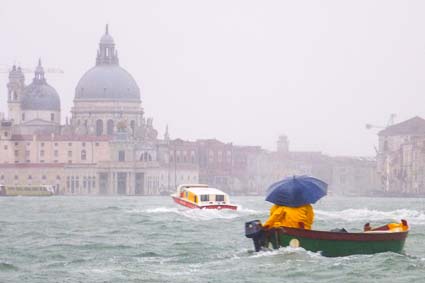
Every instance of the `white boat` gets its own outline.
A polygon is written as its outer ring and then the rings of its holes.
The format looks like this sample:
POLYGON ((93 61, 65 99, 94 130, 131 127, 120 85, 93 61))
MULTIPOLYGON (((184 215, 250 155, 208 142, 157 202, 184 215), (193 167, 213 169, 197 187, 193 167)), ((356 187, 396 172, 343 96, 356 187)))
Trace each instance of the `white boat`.
POLYGON ((229 195, 218 189, 209 187, 204 184, 183 184, 178 186, 176 193, 173 193, 171 196, 175 202, 186 207, 192 208, 207 209, 227 209, 236 210, 238 205, 231 204, 229 199, 229 195))

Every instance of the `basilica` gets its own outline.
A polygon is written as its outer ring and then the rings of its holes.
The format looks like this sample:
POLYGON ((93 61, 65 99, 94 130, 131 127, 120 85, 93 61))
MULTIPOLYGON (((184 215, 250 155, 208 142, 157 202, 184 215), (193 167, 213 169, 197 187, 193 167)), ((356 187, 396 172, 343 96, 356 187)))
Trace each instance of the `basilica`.
POLYGON ((159 137, 152 118, 145 118, 141 97, 147 94, 142 94, 136 80, 120 64, 115 42, 107 27, 100 40, 94 67, 84 73, 76 86, 70 120, 63 124, 60 96, 53 86, 49 85, 40 59, 37 64, 32 81, 28 84, 21 68, 17 65, 11 68, 7 85, 8 115, 0 113, 0 184, 12 186, 53 185, 58 194, 69 195, 150 195, 169 194, 181 183, 205 183, 233 194, 263 195, 269 185, 288 175, 307 174, 321 178, 344 194, 365 194, 376 186, 375 161, 366 159, 330 157, 319 152, 302 152, 290 151, 287 137, 283 135, 278 138, 276 150, 265 150, 258 146, 241 146, 212 139, 201 139, 190 141, 177 138, 171 139, 167 128, 163 137, 159 137))
POLYGON ((151 118, 145 119, 141 99, 141 94, 137 82, 120 64, 114 40, 106 26, 105 34, 101 37, 96 57, 96 64, 81 77, 75 89, 74 103, 71 111, 72 117, 65 125, 61 125, 61 108, 60 97, 55 88, 48 84, 40 59, 31 83, 26 84, 24 74, 20 67, 13 66, 9 74, 7 89, 8 117, 0 117, 0 183, 11 185, 25 185, 46 184, 53 185, 58 193, 66 194, 137 195, 157 194, 175 187, 176 183, 187 182, 198 182, 199 172, 194 149, 176 150, 166 133, 164 139, 159 139, 151 118))

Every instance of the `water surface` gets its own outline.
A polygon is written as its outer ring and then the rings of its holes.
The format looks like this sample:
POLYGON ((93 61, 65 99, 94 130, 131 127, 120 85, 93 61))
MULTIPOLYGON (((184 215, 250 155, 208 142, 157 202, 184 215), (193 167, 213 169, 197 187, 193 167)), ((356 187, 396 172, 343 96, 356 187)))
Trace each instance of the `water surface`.
POLYGON ((53 197, 41 198, 19 197, 0 197, 0 282, 193 282, 386 282, 390 280, 400 282, 425 282, 425 199, 365 198, 348 198, 326 197, 315 205, 316 220, 313 228, 326 230, 343 227, 351 231, 360 231, 364 223, 369 222, 373 225, 379 225, 402 218, 407 219, 412 228, 405 247, 405 254, 384 253, 373 255, 359 255, 336 258, 329 258, 301 249, 282 248, 278 250, 254 253, 252 241, 244 236, 244 222, 255 219, 266 220, 269 206, 261 197, 233 197, 232 201, 240 205, 240 211, 228 211, 191 210, 174 204, 170 197, 53 197))

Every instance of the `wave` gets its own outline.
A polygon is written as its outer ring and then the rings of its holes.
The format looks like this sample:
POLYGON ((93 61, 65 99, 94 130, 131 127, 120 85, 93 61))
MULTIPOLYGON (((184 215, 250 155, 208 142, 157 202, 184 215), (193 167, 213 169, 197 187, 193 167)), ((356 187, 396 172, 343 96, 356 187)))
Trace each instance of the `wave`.
POLYGON ((192 209, 180 207, 158 207, 146 209, 135 209, 127 211, 132 213, 136 213, 158 214, 176 214, 188 218, 192 220, 202 220, 225 219, 233 219, 241 217, 247 215, 257 214, 261 212, 255 210, 243 208, 242 206, 238 206, 238 210, 228 210, 198 209, 192 209))
POLYGON ((281 248, 274 250, 265 250, 258 252, 252 252, 252 254, 250 257, 256 258, 267 257, 271 257, 279 255, 283 255, 287 256, 289 255, 293 255, 297 257, 304 257, 306 256, 312 258, 320 258, 323 256, 319 253, 315 253, 315 252, 308 251, 301 247, 294 248, 290 247, 281 247, 281 248))
POLYGON ((391 211, 382 211, 364 208, 362 209, 348 209, 340 211, 333 211, 315 210, 315 215, 317 220, 342 220, 350 222, 367 221, 393 221, 398 222, 402 219, 406 219, 410 224, 421 225, 425 225, 425 215, 424 211, 413 210, 405 209, 399 209, 391 211))
POLYGON ((9 263, 4 262, 0 262, 0 271, 17 271, 18 269, 19 268, 14 265, 9 263))

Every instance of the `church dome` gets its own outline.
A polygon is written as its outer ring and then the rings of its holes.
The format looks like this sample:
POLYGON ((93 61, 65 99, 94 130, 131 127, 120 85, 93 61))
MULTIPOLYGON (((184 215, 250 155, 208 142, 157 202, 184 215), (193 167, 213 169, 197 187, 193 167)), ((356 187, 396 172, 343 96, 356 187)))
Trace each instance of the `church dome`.
POLYGON ((108 26, 106 26, 106 30, 100 41, 96 61, 96 66, 87 71, 78 82, 75 93, 75 100, 105 100, 140 101, 140 91, 135 79, 126 70, 119 66, 118 57, 113 38, 109 35, 108 26))
POLYGON ((136 82, 129 73, 118 65, 99 65, 94 67, 85 73, 78 83, 76 88, 75 99, 82 100, 87 99, 91 100, 95 99, 102 100, 140 100, 140 91, 136 82))
POLYGON ((35 76, 32 83, 24 88, 23 93, 21 104, 22 110, 39 110, 60 111, 60 98, 56 90, 51 86, 47 83, 44 77, 44 71, 41 65, 40 59, 37 67, 35 72, 35 76))

